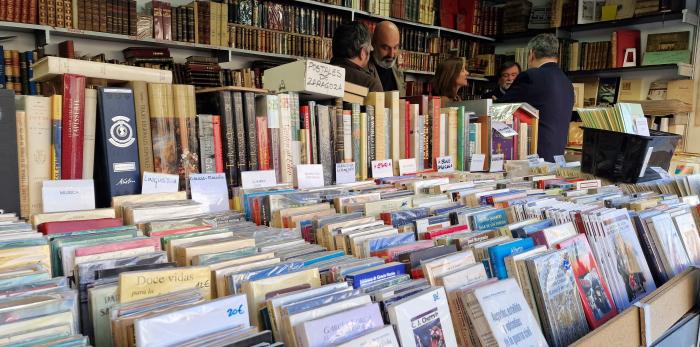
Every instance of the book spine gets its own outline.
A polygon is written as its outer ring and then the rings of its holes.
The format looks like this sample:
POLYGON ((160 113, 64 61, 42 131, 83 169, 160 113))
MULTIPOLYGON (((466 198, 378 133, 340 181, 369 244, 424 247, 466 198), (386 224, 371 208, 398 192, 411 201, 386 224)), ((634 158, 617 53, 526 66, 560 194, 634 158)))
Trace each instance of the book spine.
MULTIPOLYGON (((197 130, 199 141, 201 172, 204 173, 216 173, 219 168, 215 151, 216 145, 216 133, 213 125, 215 116, 209 115, 198 115, 197 130)), ((221 172, 223 172, 223 157, 221 151, 219 150, 221 157, 221 172)), ((220 128, 220 123, 219 126, 219 141, 221 141, 220 128)))
POLYGON ((442 131, 440 119, 441 115, 440 110, 440 99, 436 97, 432 97, 429 102, 430 114, 431 119, 432 123, 430 136, 431 142, 431 161, 433 168, 437 168, 436 161, 439 156, 443 150, 440 145, 441 141, 441 135, 442 131))
POLYGON ((428 169, 433 167, 431 158, 433 147, 433 139, 431 138, 431 134, 432 118, 430 114, 425 114, 423 120, 424 120, 422 129, 423 141, 423 170, 428 169))
POLYGON ((37 23, 38 13, 38 7, 37 0, 31 0, 33 1, 29 1, 29 14, 28 23, 32 24, 36 24, 37 23))
POLYGON ((303 152, 303 164, 313 164, 313 145, 311 137, 311 118, 309 108, 309 106, 301 106, 300 113, 302 128, 300 131, 303 136, 304 141, 303 152))
POLYGON ((162 9, 159 1, 154 1, 152 6, 153 10, 153 28, 154 38, 160 40, 164 39, 164 32, 163 34, 164 26, 163 20, 162 9))
POLYGON ((368 178, 368 126, 367 122, 368 118, 367 113, 362 112, 364 113, 360 113, 359 119, 360 135, 360 152, 356 167, 357 168, 359 164, 359 169, 356 170, 359 176, 359 180, 363 181, 368 178))
POLYGON ((223 173, 225 168, 224 165, 224 161, 222 149, 222 142, 221 131, 220 116, 213 116, 212 118, 213 130, 213 147, 214 153, 215 169, 216 173, 223 173))
POLYGON ((97 121, 96 158, 100 159, 95 163, 96 173, 96 185, 102 188, 96 191, 96 204, 101 207, 110 207, 113 196, 136 194, 140 192, 140 173, 138 165, 138 150, 136 142, 136 134, 132 129, 135 122, 135 116, 133 95, 131 90, 127 88, 106 88, 101 87, 98 91, 99 114, 97 121))
POLYGON ((343 162, 347 163, 352 162, 353 143, 352 142, 352 111, 351 110, 347 111, 343 111, 342 116, 342 120, 343 134, 344 138, 343 140, 344 144, 343 162))
POLYGON ((244 109, 242 95, 240 92, 231 92, 232 96, 233 113, 235 122, 235 134, 237 153, 238 160, 237 164, 239 172, 248 171, 248 157, 246 140, 245 125, 246 121, 243 109, 244 109))
MULTIPOLYGON (((55 0, 58 1, 63 1, 64 19, 64 26, 67 28, 74 28, 73 23, 73 8, 72 1, 70 0, 55 0)), ((30 0, 26 2, 35 2, 32 0, 30 0)), ((29 9, 26 11, 29 12, 29 9)))
POLYGON ((172 100, 172 90, 169 84, 162 84, 150 83, 148 86, 149 108, 151 127, 151 133, 153 145, 153 152, 154 172, 173 174, 178 174, 178 161, 174 149, 176 148, 175 123, 176 123, 173 111, 172 100))
POLYGON ((242 94, 243 100, 242 98, 243 103, 245 120, 245 133, 247 134, 246 145, 248 158, 247 163, 248 170, 259 170, 257 140, 256 121, 255 94, 251 92, 247 92, 242 94))
POLYGON ((361 140, 361 130, 360 109, 359 104, 352 104, 351 123, 351 133, 352 153, 352 157, 351 159, 355 164, 356 179, 360 181, 360 176, 361 140))
POLYGON ((149 104, 149 96, 147 83, 140 81, 131 81, 130 86, 133 91, 134 99, 134 104, 136 115, 136 125, 138 140, 140 166, 141 172, 154 172, 153 146, 151 126, 151 122, 149 104))
POLYGON ((51 153, 51 174, 50 176, 52 180, 61 180, 61 164, 62 156, 61 152, 62 144, 62 95, 53 95, 51 98, 51 114, 52 130, 51 153))
POLYGON ((331 185, 333 180, 333 174, 334 170, 333 163, 333 153, 331 139, 332 130, 329 109, 327 106, 317 105, 318 127, 319 151, 319 161, 323 168, 324 176, 324 185, 331 185))
MULTIPOLYGON (((54 4, 55 14, 55 22, 56 26, 61 27, 65 27, 64 18, 64 11, 63 0, 53 0, 54 4)), ((15 14, 18 14, 18 8, 15 9, 15 14)))
POLYGON ((258 152, 258 170, 270 170, 270 146, 268 136, 267 134, 268 130, 268 122, 266 117, 258 116, 260 117, 256 117, 256 136, 258 152))
POLYGON ((65 74, 63 80, 62 134, 61 179, 81 179, 82 175, 83 157, 84 117, 85 95, 86 80, 84 76, 65 74))
POLYGON ((23 218, 29 218, 29 204, 28 187, 29 183, 28 178, 27 137, 27 128, 26 113, 23 111, 16 111, 16 128, 18 164, 19 192, 20 216, 23 218))
POLYGON ((43 181, 51 179, 50 172, 51 171, 49 154, 51 143, 51 111, 50 98, 46 97, 24 96, 27 130, 26 136, 27 142, 28 191, 29 211, 29 217, 43 212, 42 197, 42 187, 43 181))
POLYGON ((292 155, 292 122, 290 95, 288 94, 279 94, 280 102, 280 160, 281 182, 286 183, 292 183, 294 171, 294 167, 292 155))
POLYGON ((367 142, 368 140, 367 149, 367 153, 368 157, 367 161, 368 171, 368 177, 371 177, 371 167, 372 161, 376 160, 375 141, 375 111, 374 107, 370 106, 366 106, 367 118, 367 142))
POLYGON ((317 125, 316 105, 314 101, 310 101, 309 104, 310 131, 311 140, 312 160, 312 164, 319 164, 318 146, 317 125))
POLYGON ((128 5, 128 13, 129 13, 128 17, 129 33, 127 33, 131 36, 137 36, 138 33, 137 28, 138 19, 137 12, 137 1, 135 0, 129 0, 128 5))
MULTIPOLYGON (((47 24, 50 26, 56 26, 56 0, 46 0, 47 10, 47 24)), ((14 15, 14 6, 13 1, 8 1, 8 9, 7 14, 8 18, 12 18, 14 15)))
POLYGON ((95 144, 96 125, 97 109, 97 89, 86 89, 85 92, 84 128, 83 141, 83 166, 82 179, 93 179, 95 144))
POLYGON ((161 11, 163 19, 162 18, 163 28, 163 40, 172 40, 172 27, 173 29, 172 20, 172 8, 170 4, 166 2, 161 2, 161 11))
MULTIPOLYGON (((38 24, 43 25, 47 25, 48 23, 48 0, 38 0, 38 24)), ((3 6, 5 9, 9 8, 9 5, 5 5, 7 6, 3 6)), ((6 15, 2 17, 6 19, 6 15)), ((7 13, 6 9, 5 11, 4 10, 5 14, 7 13)))

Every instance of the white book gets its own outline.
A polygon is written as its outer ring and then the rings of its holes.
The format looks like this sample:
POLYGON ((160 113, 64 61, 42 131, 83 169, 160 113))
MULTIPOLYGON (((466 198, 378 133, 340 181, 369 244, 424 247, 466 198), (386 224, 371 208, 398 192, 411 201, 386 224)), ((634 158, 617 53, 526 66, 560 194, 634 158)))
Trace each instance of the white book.
POLYGON ((321 318, 307 321, 295 327, 295 332, 298 339, 298 347, 318 347, 327 346, 352 339, 366 332, 383 326, 383 320, 377 303, 371 303, 333 314, 325 316, 321 318))
POLYGON ((279 128, 280 164, 280 169, 281 183, 292 183, 293 181, 294 167, 292 141, 292 132, 291 117, 290 98, 290 94, 278 94, 280 107, 279 112, 279 128))
POLYGON ((385 105, 390 109, 389 113, 391 114, 391 122, 390 126, 391 130, 390 150, 391 156, 394 162, 395 174, 398 174, 398 160, 402 158, 401 154, 400 139, 403 133, 402 128, 406 122, 400 121, 400 115, 405 108, 405 104, 399 99, 399 91, 387 91, 385 94, 385 105))
POLYGON ((27 158, 29 214, 32 215, 43 213, 42 192, 42 185, 44 180, 50 180, 51 166, 50 158, 51 148, 51 139, 52 133, 50 99, 48 97, 34 96, 22 96, 17 98, 18 103, 23 103, 26 116, 26 126, 27 158))
POLYGON ((401 347, 416 347, 432 345, 436 343, 441 346, 452 347, 458 346, 449 309, 447 295, 442 287, 432 287, 422 292, 400 301, 390 306, 388 310, 391 323, 396 326, 397 334, 401 347), (434 332, 442 330, 442 334, 434 335, 434 332), (435 341, 433 337, 437 337, 439 341, 435 341))
POLYGON ((155 316, 135 320, 135 334, 137 346, 145 346, 162 347, 175 345, 192 339, 196 337, 238 327, 246 328, 250 326, 246 294, 226 297, 155 316))
POLYGON ((447 116, 445 113, 441 113, 440 116, 440 122, 439 127, 440 125, 439 131, 440 147, 439 155, 442 156, 446 156, 446 150, 447 138, 446 134, 447 122, 447 116))
POLYGON ((33 65, 34 76, 33 81, 42 82, 50 79, 58 75, 73 73, 82 75, 89 78, 96 78, 117 81, 142 81, 152 83, 172 83, 172 72, 168 70, 164 70, 98 62, 84 60, 72 59, 50 56, 46 56, 33 65))
POLYGON ((394 331, 392 326, 388 325, 381 328, 376 329, 352 340, 336 345, 336 347, 399 347, 395 332, 394 331))
MULTIPOLYGON (((384 139, 385 159, 391 159, 392 140, 392 136, 391 138, 393 132, 392 127, 392 118, 393 116, 389 108, 384 108, 384 115, 385 113, 384 122, 385 135, 384 139)), ((393 165, 396 166, 398 165, 393 165)))
POLYGON ((524 346, 547 346, 547 343, 533 314, 526 302, 521 290, 514 279, 506 279, 492 284, 477 288, 473 292, 484 314, 480 319, 485 319, 495 341, 481 341, 483 345, 493 345, 487 342, 495 342, 499 347, 524 346))
POLYGON ((416 118, 417 126, 415 133, 416 137, 416 150, 414 156, 416 159, 417 169, 419 172, 425 170, 424 161, 425 143, 424 139, 425 133, 424 121, 426 116, 422 115, 418 115, 416 118))
POLYGON ((94 157, 95 146, 96 124, 97 91, 93 89, 85 89, 85 96, 84 119, 83 158, 83 166, 82 179, 93 179, 94 157))
POLYGON ((343 127, 344 147, 343 158, 345 162, 352 162, 353 159, 352 154, 352 115, 348 113, 349 114, 344 113, 342 118, 343 120, 343 127))

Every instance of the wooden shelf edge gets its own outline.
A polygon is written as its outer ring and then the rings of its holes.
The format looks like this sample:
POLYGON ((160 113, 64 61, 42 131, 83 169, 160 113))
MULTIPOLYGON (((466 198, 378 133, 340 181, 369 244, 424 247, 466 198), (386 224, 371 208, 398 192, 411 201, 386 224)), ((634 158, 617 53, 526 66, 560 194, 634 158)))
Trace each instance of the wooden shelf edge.
POLYGON ((247 92, 251 92, 259 94, 267 94, 270 92, 266 89, 252 88, 247 87, 233 86, 226 86, 222 87, 209 87, 195 90, 196 93, 204 93, 224 91, 234 91, 247 92))

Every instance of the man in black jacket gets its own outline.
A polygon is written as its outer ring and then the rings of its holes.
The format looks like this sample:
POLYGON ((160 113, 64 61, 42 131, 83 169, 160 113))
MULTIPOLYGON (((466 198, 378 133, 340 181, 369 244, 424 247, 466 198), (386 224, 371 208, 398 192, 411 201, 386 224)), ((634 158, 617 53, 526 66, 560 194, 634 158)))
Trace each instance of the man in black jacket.
POLYGON ((525 102, 539 110, 538 152, 539 156, 552 163, 554 155, 562 155, 565 149, 574 101, 574 94, 571 82, 558 65, 559 45, 557 38, 551 34, 539 34, 529 41, 527 48, 529 69, 519 74, 513 84, 497 102, 506 103, 525 102))
POLYGON ((335 30, 332 41, 332 47, 333 57, 330 64, 345 68, 345 81, 368 88, 370 92, 383 92, 381 81, 369 63, 373 49, 371 42, 371 35, 367 27, 358 21, 354 21, 340 26, 335 30))

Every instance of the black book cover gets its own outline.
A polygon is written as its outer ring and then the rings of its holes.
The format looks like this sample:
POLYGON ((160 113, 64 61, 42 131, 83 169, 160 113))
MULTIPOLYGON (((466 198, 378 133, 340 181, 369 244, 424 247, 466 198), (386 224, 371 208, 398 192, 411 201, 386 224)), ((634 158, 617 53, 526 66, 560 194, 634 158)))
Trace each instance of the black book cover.
POLYGON ((20 213, 20 194, 19 179, 18 156, 16 125, 16 113, 14 95, 14 91, 5 89, 0 89, 0 162, 4 163, 0 168, 0 175, 3 179, 0 185, 0 208, 6 212, 20 213))
POLYGON ((238 150, 238 167, 240 171, 248 171, 246 145, 245 122, 246 124, 245 117, 243 110, 244 109, 242 95, 240 92, 230 92, 233 100, 233 113, 235 121, 236 147, 238 150))
POLYGON ((243 94, 245 122, 245 130, 247 137, 248 170, 258 170, 258 158, 256 122, 255 95, 253 92, 247 92, 243 94))
POLYGON ((135 120, 134 100, 132 90, 127 88, 99 87, 98 92, 98 112, 96 133, 95 164, 96 206, 101 207, 111 207, 111 199, 115 196, 135 194, 140 193, 141 184, 135 120))
POLYGON ((236 140, 235 123, 232 108, 231 92, 226 91, 212 93, 201 93, 197 94, 197 114, 205 114, 220 115, 222 146, 221 150, 224 158, 224 170, 226 177, 230 197, 233 197, 232 187, 239 185, 238 175, 239 176, 237 151, 236 146, 236 140))
POLYGON ((398 260, 402 263, 406 264, 409 268, 409 270, 420 266, 422 260, 432 259, 438 257, 452 253, 457 252, 457 246, 453 244, 443 246, 437 246, 415 250, 400 254, 398 260))

